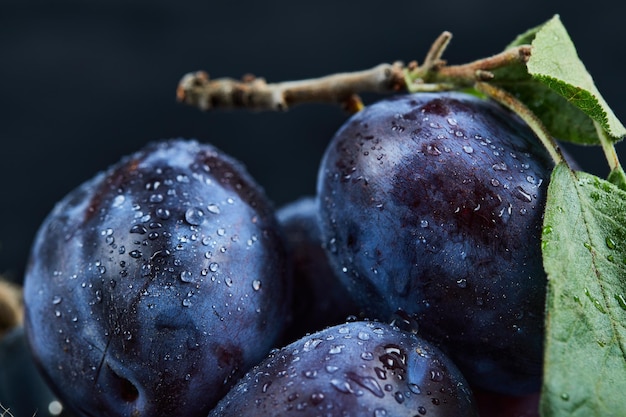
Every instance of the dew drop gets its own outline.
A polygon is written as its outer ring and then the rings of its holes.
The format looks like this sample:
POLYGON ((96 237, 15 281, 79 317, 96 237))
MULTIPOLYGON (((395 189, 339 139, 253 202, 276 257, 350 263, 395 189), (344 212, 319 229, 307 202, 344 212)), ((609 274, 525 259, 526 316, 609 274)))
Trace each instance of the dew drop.
POLYGON ((342 352, 343 348, 345 348, 345 345, 341 344, 343 345, 333 345, 329 350, 329 354, 338 354, 342 352))
POLYGON ((348 378, 367 390, 377 397, 382 398, 384 397, 384 393, 377 381, 373 378, 368 376, 362 376, 352 372, 348 372, 347 375, 348 378))
POLYGON ((182 305, 185 307, 190 307, 192 305, 192 301, 188 298, 184 298, 182 301, 182 305))
POLYGON ((492 169, 496 171, 507 171, 508 169, 507 165, 503 162, 499 163, 497 163, 492 165, 492 169))
POLYGON ((592 295, 588 288, 585 288, 584 291, 585 295, 589 298, 594 306, 599 311, 604 314, 606 314, 606 311, 600 301, 592 295))
POLYGON ((316 348, 322 343, 322 339, 314 338, 306 341, 303 346, 303 350, 306 351, 310 351, 316 348))
POLYGON ((324 399, 325 398, 323 393, 319 392, 316 392, 311 395, 311 402, 315 407, 315 405, 319 405, 324 399))
POLYGON ((332 386, 338 391, 344 393, 354 393, 354 392, 350 384, 346 381, 341 379, 334 378, 330 380, 331 387, 332 386))
POLYGON ((207 209, 210 213, 215 214, 220 214, 220 209, 218 205, 216 204, 209 204, 207 207, 207 209))
POLYGON ((187 209, 184 215, 185 221, 191 225, 192 225, 196 226, 201 224, 203 220, 204 214, 204 213, 201 209, 197 208, 190 208, 188 209, 187 209))
POLYGON ((314 379, 317 378, 317 371, 315 370, 306 370, 308 371, 304 371, 303 374, 306 378, 310 379, 314 379))
POLYGON ((130 232, 130 233, 137 234, 144 234, 148 231, 147 230, 143 225, 135 225, 131 227, 130 232))
POLYGON ((516 191, 514 193, 515 197, 522 201, 527 202, 532 202, 532 198, 530 194, 520 186, 517 186, 514 191, 516 191))
POLYGON ((218 270, 219 266, 219 264, 215 262, 213 262, 209 264, 209 270, 212 272, 216 272, 218 270))
POLYGON ((167 209, 162 208, 158 208, 156 211, 156 216, 162 220, 166 220, 170 218, 171 214, 169 210, 167 209))
POLYGON ((434 382, 441 382, 444 378, 443 372, 441 370, 437 369, 432 369, 430 372, 430 379, 434 382))
POLYGON ((608 248, 614 250, 612 249, 616 249, 617 245, 615 241, 610 237, 607 237, 605 241, 608 248))
POLYGON ((262 392, 265 393, 266 393, 270 386, 271 386, 272 382, 270 381, 269 381, 265 383, 264 384, 262 387, 262 392))
POLYGON ((142 252, 138 250, 134 250, 130 252, 129 251, 129 256, 136 259, 140 258, 142 256, 142 252))
POLYGON ((261 281, 259 280, 255 280, 252 282, 252 286, 255 291, 256 291, 260 290, 261 286, 261 281))
POLYGON ((62 297, 57 295, 55 295, 52 300, 52 303, 53 305, 57 305, 61 303, 62 301, 62 297))
POLYGON ((428 145, 426 149, 426 152, 428 155, 435 156, 441 155, 442 152, 434 145, 428 145))
POLYGON ((421 394, 421 389, 417 384, 413 383, 409 383, 408 386, 409 389, 412 393, 417 394, 421 394))
POLYGON ((119 207, 123 204, 125 200, 125 196, 120 194, 115 197, 112 204, 113 207, 119 207))
POLYGON ((164 200, 164 196, 161 194, 154 194, 150 196, 149 201, 151 203, 159 203, 163 201, 164 200))
POLYGON ((331 365, 327 365, 325 368, 325 369, 328 373, 332 373, 336 372, 339 368, 337 366, 331 365))
POLYGON ((181 281, 187 283, 193 282, 193 278, 192 276, 193 274, 189 271, 181 271, 179 276, 181 281))
POLYGON ((400 392, 398 391, 394 393, 394 399, 400 404, 402 404, 404 402, 405 398, 403 394, 400 392))

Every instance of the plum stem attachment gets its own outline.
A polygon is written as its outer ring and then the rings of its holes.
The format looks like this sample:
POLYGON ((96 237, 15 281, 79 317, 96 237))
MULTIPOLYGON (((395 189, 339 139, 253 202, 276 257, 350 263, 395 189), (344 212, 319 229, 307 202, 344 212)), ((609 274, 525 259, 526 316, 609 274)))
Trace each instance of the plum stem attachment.
POLYGON ((552 158, 555 164, 567 163, 561 152, 559 147, 555 140, 538 116, 534 113, 524 104, 510 93, 500 88, 486 82, 478 81, 475 85, 476 90, 480 91, 509 109, 515 113, 532 129, 552 158))
POLYGON ((495 77, 492 70, 517 63, 526 63, 530 55, 530 45, 523 45, 511 48, 493 56, 465 64, 453 66, 448 66, 442 57, 452 37, 451 32, 443 32, 431 46, 421 66, 415 60, 405 66, 402 62, 380 64, 367 70, 334 74, 323 77, 275 83, 268 83, 262 78, 257 78, 250 75, 238 80, 231 78, 210 79, 208 73, 201 71, 187 73, 182 77, 177 86, 176 95, 178 101, 198 108, 204 111, 217 108, 228 109, 272 110, 281 111, 299 103, 334 103, 343 105, 348 111, 355 112, 363 106, 358 94, 367 92, 372 93, 391 93, 401 91, 415 92, 420 91, 440 91, 471 87, 477 81, 487 81, 495 77))
POLYGON ((613 142, 605 130, 598 122, 594 120, 594 124, 599 140, 610 169, 608 180, 623 190, 626 190, 626 175, 620 162, 613 142))

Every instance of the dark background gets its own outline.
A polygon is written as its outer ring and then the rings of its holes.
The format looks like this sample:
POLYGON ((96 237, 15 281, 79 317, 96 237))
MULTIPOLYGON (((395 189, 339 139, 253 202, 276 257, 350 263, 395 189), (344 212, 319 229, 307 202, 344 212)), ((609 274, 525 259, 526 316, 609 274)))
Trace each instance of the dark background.
MULTIPOLYGON (((242 161, 278 206, 314 191, 318 163, 328 140, 347 116, 337 107, 321 105, 299 106, 286 113, 204 112, 175 103, 175 88, 182 74, 204 68, 214 77, 239 77, 250 72, 274 82, 369 68, 381 62, 421 60, 433 40, 446 29, 455 35, 445 57, 449 63, 459 64, 500 52, 516 35, 559 14, 602 94, 621 120, 626 120, 626 87, 623 81, 624 5, 614 1, 573 2, 569 0, 509 2, 480 0, 400 1, 354 1, 320 0, 313 2, 280 1, 240 2, 140 0, 41 1, 1 0, 0 9, 0 273, 20 283, 32 239, 44 217, 58 200, 80 183, 153 139, 182 136, 211 142, 242 161)), ((604 177, 608 173, 600 150, 575 147, 572 151, 586 170, 604 177)))

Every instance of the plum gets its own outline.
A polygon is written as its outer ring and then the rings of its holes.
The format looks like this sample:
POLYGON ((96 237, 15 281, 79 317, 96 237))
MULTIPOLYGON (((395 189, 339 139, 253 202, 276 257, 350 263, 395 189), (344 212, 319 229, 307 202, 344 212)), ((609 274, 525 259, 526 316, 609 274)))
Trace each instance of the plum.
POLYGON ((299 198, 284 205, 277 210, 277 217, 286 239, 289 253, 293 264, 293 305, 291 322, 285 335, 286 343, 292 342, 308 333, 320 330, 328 326, 343 323, 349 316, 360 317, 360 311, 343 285, 340 284, 334 270, 330 266, 326 253, 322 245, 322 241, 318 218, 317 199, 310 195, 299 198))
POLYGON ((41 225, 33 244, 24 284, 25 326, 30 348, 41 370, 64 403, 79 416, 205 416, 236 380, 266 355, 281 336, 290 304, 290 264, 272 203, 242 164, 213 146, 193 140, 173 139, 153 142, 77 187, 58 203, 41 225))
POLYGON ((414 417, 477 416, 472 393, 456 366, 437 348, 419 336, 391 325, 369 321, 350 321, 305 336, 282 348, 274 350, 266 359, 249 371, 210 413, 208 417, 252 417, 261 416, 340 417, 375 416, 414 417))
POLYGON ((512 112, 487 99, 460 92, 438 92, 397 95, 372 104, 350 118, 338 131, 329 144, 320 166, 318 181, 319 210, 324 243, 331 263, 350 292, 373 319, 389 320, 398 314, 450 355, 471 383, 482 389, 517 395, 537 392, 541 381, 546 277, 542 264, 540 236, 548 182, 554 164, 530 128, 512 112))

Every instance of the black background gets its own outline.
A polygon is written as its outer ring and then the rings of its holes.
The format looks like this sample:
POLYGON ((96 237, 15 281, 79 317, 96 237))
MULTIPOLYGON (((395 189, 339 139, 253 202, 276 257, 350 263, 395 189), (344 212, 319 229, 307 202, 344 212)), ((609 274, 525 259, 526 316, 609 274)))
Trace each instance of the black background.
MULTIPOLYGON (((175 87, 183 74, 202 68, 213 77, 239 77, 249 72, 275 82, 368 68, 382 62, 421 60, 433 40, 446 29, 455 35, 445 56, 449 63, 459 64, 496 53, 520 33, 559 14, 601 93, 621 120, 626 120, 626 87, 623 82, 624 6, 615 1, 574 2, 561 0, 512 2, 478 0, 400 1, 340 0, 239 2, 140 0, 43 1, 3 0, 0 4, 0 231, 0 273, 20 283, 32 239, 44 217, 58 200, 81 182, 152 140, 171 137, 189 137, 211 142, 242 161, 278 206, 304 195, 314 193, 318 162, 328 141, 347 116, 339 108, 325 105, 299 106, 286 113, 213 112, 208 114, 175 102, 175 87)), ((574 147, 573 152, 586 170, 604 177, 608 172, 600 150, 574 147)))

